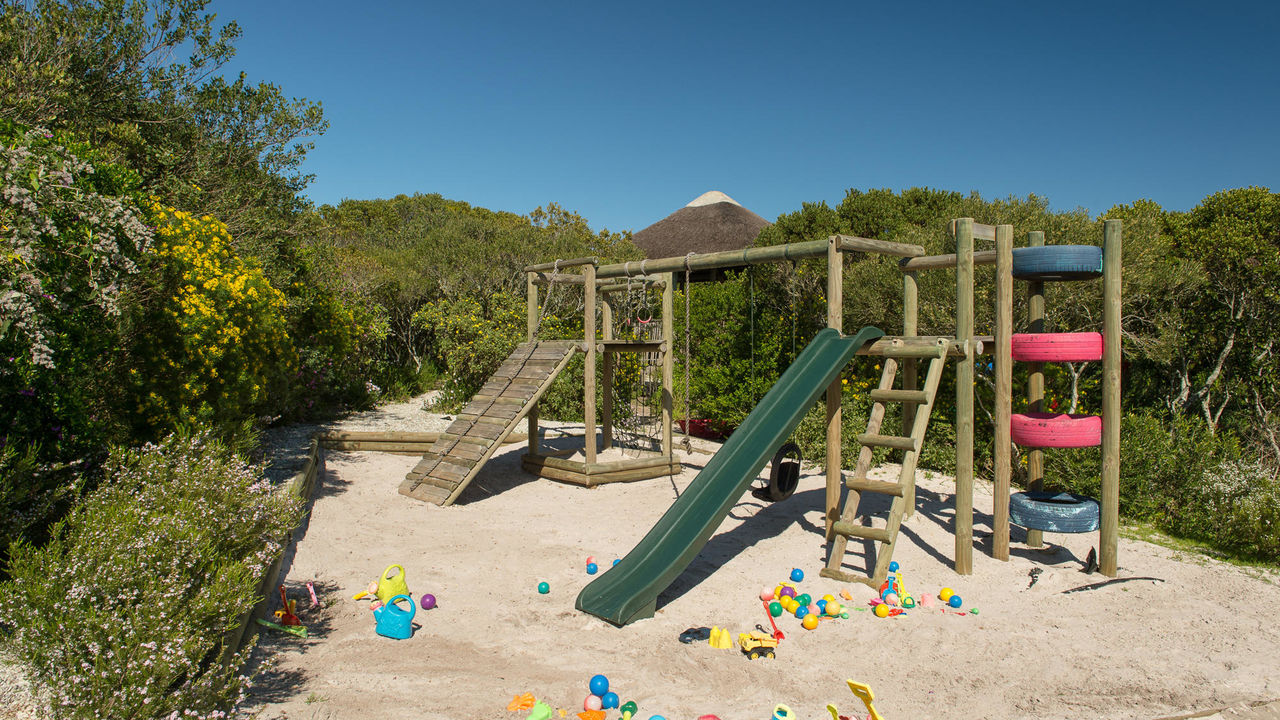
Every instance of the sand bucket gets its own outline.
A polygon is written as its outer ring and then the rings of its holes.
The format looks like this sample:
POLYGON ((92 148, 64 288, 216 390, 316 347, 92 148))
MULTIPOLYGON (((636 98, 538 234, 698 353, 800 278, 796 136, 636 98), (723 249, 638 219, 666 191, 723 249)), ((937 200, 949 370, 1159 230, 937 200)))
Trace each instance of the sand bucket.
POLYGON ((416 606, 410 597, 405 594, 398 594, 390 599, 388 603, 374 611, 377 634, 395 639, 409 639, 412 634, 412 626, 411 622, 416 612, 416 606), (408 603, 408 611, 402 609, 398 603, 402 600, 408 603))

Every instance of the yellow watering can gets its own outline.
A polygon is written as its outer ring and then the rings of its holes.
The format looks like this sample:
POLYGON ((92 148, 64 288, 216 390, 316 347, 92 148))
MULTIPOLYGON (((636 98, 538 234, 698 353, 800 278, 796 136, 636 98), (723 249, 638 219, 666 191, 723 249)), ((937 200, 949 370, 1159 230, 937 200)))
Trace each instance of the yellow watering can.
POLYGON ((394 564, 387 567, 382 574, 377 585, 376 596, 385 606, 390 600, 398 595, 411 595, 406 582, 404 567, 398 564, 394 564), (390 575, 393 570, 399 571, 394 575, 390 575))

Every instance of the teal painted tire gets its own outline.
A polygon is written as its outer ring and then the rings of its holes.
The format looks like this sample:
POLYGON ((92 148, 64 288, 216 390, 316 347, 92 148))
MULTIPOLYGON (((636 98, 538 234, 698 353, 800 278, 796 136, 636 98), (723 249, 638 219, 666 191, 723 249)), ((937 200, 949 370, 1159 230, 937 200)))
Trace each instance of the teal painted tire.
POLYGON ((1013 494, 1010 499, 1010 521, 1024 528, 1059 533, 1083 533, 1097 530, 1100 522, 1100 507, 1096 500, 1085 496, 1068 493, 1058 493, 1030 491, 1013 494))
POLYGON ((1012 250, 1012 276, 1017 279, 1028 281, 1073 281, 1094 279, 1102 276, 1102 248, 1094 246, 1064 245, 1017 248, 1012 250))

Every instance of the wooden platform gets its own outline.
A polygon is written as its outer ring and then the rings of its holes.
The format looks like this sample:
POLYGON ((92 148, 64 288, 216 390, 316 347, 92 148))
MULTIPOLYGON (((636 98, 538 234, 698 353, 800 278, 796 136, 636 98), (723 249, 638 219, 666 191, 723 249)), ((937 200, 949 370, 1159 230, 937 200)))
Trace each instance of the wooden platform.
POLYGON ((520 344, 500 366, 453 422, 439 437, 401 484, 399 490, 403 494, 418 500, 444 506, 452 504, 519 422, 537 402, 582 344, 569 341, 549 341, 520 344))
POLYGON ((659 455, 600 463, 589 463, 545 455, 525 455, 522 459, 522 466, 526 471, 544 478, 591 487, 605 483, 637 481, 681 473, 683 469, 681 462, 669 456, 659 455))

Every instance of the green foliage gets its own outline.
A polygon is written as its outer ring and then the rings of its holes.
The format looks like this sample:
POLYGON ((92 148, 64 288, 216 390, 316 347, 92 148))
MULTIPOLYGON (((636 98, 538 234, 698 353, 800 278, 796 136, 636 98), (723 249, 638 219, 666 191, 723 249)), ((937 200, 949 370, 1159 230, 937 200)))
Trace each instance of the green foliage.
POLYGON ((106 469, 110 480, 91 494, 55 528, 52 540, 43 549, 22 541, 13 545, 10 566, 12 580, 0 587, 0 621, 53 700, 51 711, 59 718, 114 718, 213 717, 240 699, 246 680, 239 674, 247 651, 233 654, 224 644, 227 634, 254 603, 255 586, 283 547, 282 540, 301 519, 301 502, 273 489, 255 469, 208 435, 176 436, 135 451, 114 451, 106 469))
POLYGON ((453 301, 428 302, 418 313, 417 319, 437 339, 438 359, 448 371, 440 406, 460 406, 475 393, 517 344, 524 338, 525 308, 521 299, 509 294, 495 293, 482 302, 480 298, 464 298, 453 301))

